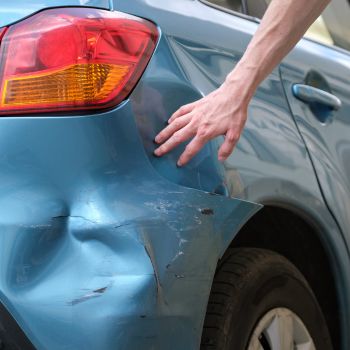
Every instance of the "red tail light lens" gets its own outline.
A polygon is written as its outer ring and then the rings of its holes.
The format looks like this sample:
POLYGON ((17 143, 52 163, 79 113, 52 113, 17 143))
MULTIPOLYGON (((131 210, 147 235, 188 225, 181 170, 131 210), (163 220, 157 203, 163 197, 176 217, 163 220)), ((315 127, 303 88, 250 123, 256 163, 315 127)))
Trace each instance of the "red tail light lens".
POLYGON ((7 28, 5 27, 1 28, 0 29, 0 43, 1 43, 2 38, 5 33, 5 32, 7 28))
POLYGON ((44 11, 8 28, 2 39, 0 50, 0 114, 21 114, 108 108, 116 105, 125 99, 137 82, 145 68, 154 50, 158 36, 157 28, 150 22, 120 13, 88 8, 63 8, 44 11))

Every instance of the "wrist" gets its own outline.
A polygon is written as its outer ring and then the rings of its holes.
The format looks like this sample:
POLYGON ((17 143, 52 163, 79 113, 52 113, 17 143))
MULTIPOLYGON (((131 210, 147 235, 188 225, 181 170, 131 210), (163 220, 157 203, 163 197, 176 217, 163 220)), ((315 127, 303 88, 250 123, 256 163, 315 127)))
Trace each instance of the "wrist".
POLYGON ((243 106, 247 106, 254 94, 256 89, 255 85, 249 76, 245 76, 239 73, 238 75, 235 71, 232 71, 226 78, 224 82, 220 88, 236 103, 234 104, 239 104, 243 106))

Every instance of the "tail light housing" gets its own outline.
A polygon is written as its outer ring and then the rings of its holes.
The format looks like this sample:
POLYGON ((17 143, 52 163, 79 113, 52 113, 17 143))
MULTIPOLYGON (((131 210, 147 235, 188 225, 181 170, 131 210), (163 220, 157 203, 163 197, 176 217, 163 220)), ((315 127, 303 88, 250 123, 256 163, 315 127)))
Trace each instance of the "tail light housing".
POLYGON ((3 35, 0 48, 0 115, 40 113, 108 108, 115 106, 125 99, 136 84, 143 72, 154 50, 158 37, 157 27, 151 22, 121 13, 89 8, 60 8, 42 11, 10 27, 5 31, 0 30, 3 35))
POLYGON ((5 27, 1 28, 0 29, 0 42, 1 44, 1 40, 3 36, 5 33, 5 31, 8 29, 5 27))

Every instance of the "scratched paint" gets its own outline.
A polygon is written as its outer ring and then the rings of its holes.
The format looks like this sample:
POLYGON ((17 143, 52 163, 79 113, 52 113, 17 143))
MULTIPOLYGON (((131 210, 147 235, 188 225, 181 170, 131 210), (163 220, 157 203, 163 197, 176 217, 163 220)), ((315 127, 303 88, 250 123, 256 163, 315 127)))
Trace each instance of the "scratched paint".
MULTIPOLYGON (((152 157, 153 142, 152 138, 164 123, 172 107, 201 95, 185 82, 182 72, 175 71, 175 75, 160 76, 142 86, 142 80, 130 99, 112 111, 88 116, 12 118, 2 118, 0 128, 0 299, 26 333, 37 349, 61 350, 94 349, 143 350, 154 349, 181 350, 198 348, 207 301, 217 262, 241 226, 259 209, 259 205, 227 197, 223 171, 215 156, 217 141, 210 143, 187 168, 177 169, 173 160, 179 150, 162 159, 152 157), (157 102, 156 92, 152 85, 158 89, 164 79, 175 79, 172 97, 165 106, 157 102), (149 105, 138 103, 140 92, 146 91, 141 102, 148 96, 149 105), (145 113, 155 113, 155 118, 149 119, 145 113), (169 338, 178 340, 169 344, 169 338)), ((153 59, 159 60, 168 49, 163 38, 153 59)))
POLYGON ((1 130, 7 130, 0 138, 0 211, 0 249, 1 255, 0 298, 38 349, 111 349, 117 343, 119 349, 195 349, 198 345, 201 325, 205 313, 206 303, 217 261, 237 230, 260 207, 254 204, 181 186, 165 179, 151 166, 138 133, 130 103, 125 103, 116 110, 95 116, 62 118, 3 118, 1 130), (167 340, 177 334, 182 334, 177 344, 169 344, 167 340))

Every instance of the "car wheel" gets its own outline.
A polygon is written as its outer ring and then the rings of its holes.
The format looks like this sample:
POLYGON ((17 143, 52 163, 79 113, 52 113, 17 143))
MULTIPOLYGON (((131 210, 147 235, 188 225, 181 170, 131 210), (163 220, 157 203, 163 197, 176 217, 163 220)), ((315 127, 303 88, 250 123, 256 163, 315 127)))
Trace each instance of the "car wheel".
POLYGON ((296 349, 315 350, 332 350, 332 345, 326 323, 314 294, 302 274, 286 258, 268 250, 249 248, 240 248, 236 249, 229 249, 220 262, 213 283, 204 324, 201 346, 201 350, 292 350, 296 349))

